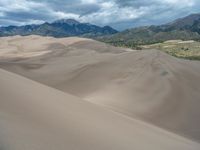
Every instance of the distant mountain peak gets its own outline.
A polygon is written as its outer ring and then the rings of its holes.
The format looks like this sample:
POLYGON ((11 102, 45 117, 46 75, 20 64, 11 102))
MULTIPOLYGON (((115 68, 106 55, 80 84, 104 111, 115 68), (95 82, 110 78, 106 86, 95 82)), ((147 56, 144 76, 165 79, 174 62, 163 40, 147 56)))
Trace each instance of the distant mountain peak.
POLYGON ((102 27, 106 29, 111 29, 113 27, 107 26, 102 27))
POLYGON ((107 27, 102 27, 95 25, 94 25, 87 23, 81 23, 73 19, 62 19, 49 23, 47 22, 42 24, 36 25, 14 26, 4 27, 0 27, 0 37, 4 36, 21 35, 32 35, 32 34, 45 36, 64 37, 74 36, 89 37, 93 37, 106 35, 110 35, 118 32, 118 31, 110 27, 106 26, 107 27))
POLYGON ((182 18, 176 19, 176 20, 166 24, 160 25, 144 26, 126 30, 114 35, 110 36, 108 36, 100 37, 99 40, 118 46, 119 46, 123 45, 127 47, 131 47, 135 48, 137 45, 141 45, 152 44, 162 42, 169 40, 178 40, 176 39, 185 40, 200 40, 200 14, 198 13, 196 14, 192 14, 182 18))
POLYGON ((199 20, 200 18, 200 13, 195 13, 197 14, 192 14, 182 18, 177 19, 165 25, 175 26, 178 27, 189 26, 193 25, 194 22, 199 20))
POLYGON ((63 23, 71 25, 76 25, 81 23, 74 19, 59 19, 61 20, 57 20, 52 23, 63 23))

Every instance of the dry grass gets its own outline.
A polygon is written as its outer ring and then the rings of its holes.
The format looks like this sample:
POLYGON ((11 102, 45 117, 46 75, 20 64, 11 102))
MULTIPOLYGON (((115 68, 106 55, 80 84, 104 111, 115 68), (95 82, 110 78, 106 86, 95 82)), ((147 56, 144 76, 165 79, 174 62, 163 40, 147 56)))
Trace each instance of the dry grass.
POLYGON ((170 40, 172 41, 167 41, 163 43, 159 43, 150 45, 140 46, 144 49, 158 49, 163 51, 173 56, 180 58, 188 59, 193 60, 200 60, 200 42, 194 41, 190 41, 174 40, 170 40))

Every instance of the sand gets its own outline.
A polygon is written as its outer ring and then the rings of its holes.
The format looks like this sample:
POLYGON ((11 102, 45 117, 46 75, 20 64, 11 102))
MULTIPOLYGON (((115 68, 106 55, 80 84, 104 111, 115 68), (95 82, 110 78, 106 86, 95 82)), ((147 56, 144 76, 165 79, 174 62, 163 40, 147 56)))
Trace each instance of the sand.
MULTIPOLYGON (((5 51, 0 56, 0 67, 9 71, 13 72, 64 92, 69 93, 77 97, 83 103, 89 104, 88 101, 104 109, 114 111, 121 115, 129 118, 129 120, 135 119, 140 120, 168 131, 195 141, 200 142, 200 112, 199 108, 200 102, 200 62, 196 61, 191 61, 178 59, 156 50, 142 51, 132 51, 129 49, 117 48, 92 40, 74 37, 57 39, 48 37, 33 36, 23 37, 18 36, 14 37, 1 38, 2 43, 8 43, 0 47, 5 51), (23 57, 24 53, 31 53, 33 52, 41 52, 38 56, 23 57), (18 55, 15 57, 7 57, 5 53, 15 56, 17 50, 18 55), (32 40, 35 43, 33 48, 32 40), (17 48, 22 45, 20 49, 17 48)), ((142 139, 144 140, 147 135, 140 137, 137 142, 142 139)), ((143 146, 149 147, 148 140, 143 146)), ((168 148, 169 149, 182 149, 180 148, 168 148)), ((153 148, 156 149, 165 149, 163 148, 153 148)), ((120 149, 129 149, 124 147, 120 149)))
POLYGON ((85 101, 73 96, 35 82, 11 73, 1 70, 0 71, 0 122, 0 144, 2 150, 25 150, 29 149, 40 150, 67 150, 65 149, 74 150, 120 150, 124 149, 129 150, 137 149, 144 150, 169 150, 173 149, 190 150, 198 150, 200 146, 199 144, 152 126, 122 115, 85 101))

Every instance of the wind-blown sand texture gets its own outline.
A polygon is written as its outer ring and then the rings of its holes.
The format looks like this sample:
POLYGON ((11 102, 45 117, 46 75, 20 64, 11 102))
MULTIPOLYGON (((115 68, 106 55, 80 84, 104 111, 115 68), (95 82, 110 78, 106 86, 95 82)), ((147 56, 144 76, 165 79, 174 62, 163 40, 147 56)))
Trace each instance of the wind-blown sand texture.
MULTIPOLYGON (((177 59, 162 52, 154 50, 144 51, 130 51, 130 49, 117 48, 95 41, 76 37, 57 39, 49 37, 32 36, 24 37, 16 36, 12 37, 1 38, 0 43, 0 67, 57 89, 56 90, 4 71, 1 71, 1 78, 0 89, 1 94, 8 92, 0 99, 2 114, 2 128, 6 129, 4 134, 8 137, 12 135, 18 135, 17 131, 23 131, 20 135, 22 140, 24 137, 28 144, 35 144, 40 143, 37 149, 55 149, 60 141, 60 147, 56 149, 97 149, 165 149, 200 149, 198 144, 182 138, 178 135, 200 142, 200 62, 177 59), (165 129, 173 133, 173 134, 163 131, 157 127, 165 129), (134 120, 135 119, 145 121, 147 124, 134 120), (28 132, 30 132, 31 137, 26 139, 28 132), (36 136, 31 132, 37 131, 36 136), (50 143, 49 148, 45 142, 50 143), (65 94, 57 90, 65 91, 65 94), (77 97, 67 95, 69 93, 77 97), (147 125, 149 123, 158 126, 147 125), (46 136, 50 139, 44 140, 46 136), (15 121, 15 114, 18 116, 15 121), (42 118, 38 117, 41 113, 42 118), (11 127, 6 128, 7 124, 11 127), (53 133, 57 134, 54 138, 53 133), (38 111, 35 108, 40 107, 38 111)), ((14 143, 8 143, 8 145, 15 145, 10 149, 19 149, 23 141, 13 139, 14 143)))
POLYGON ((68 149, 73 150, 109 150, 111 149, 120 150, 124 149, 129 150, 136 149, 147 150, 145 149, 154 150, 158 149, 167 150, 173 149, 190 150, 198 150, 200 145, 196 143, 154 127, 113 112, 70 95, 32 81, 5 71, 0 70, 0 93, 1 97, 0 104, 0 144, 2 150, 21 150, 25 149, 46 150, 64 150, 68 149))

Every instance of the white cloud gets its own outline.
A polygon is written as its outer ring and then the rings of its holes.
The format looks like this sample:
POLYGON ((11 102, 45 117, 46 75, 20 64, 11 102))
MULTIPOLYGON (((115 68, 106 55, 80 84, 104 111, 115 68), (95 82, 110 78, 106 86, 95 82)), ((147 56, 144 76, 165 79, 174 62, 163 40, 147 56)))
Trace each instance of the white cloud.
POLYGON ((97 3, 99 1, 97 0, 81 0, 81 2, 85 4, 90 3, 97 3))
POLYGON ((2 12, 0 12, 0 17, 3 17, 5 14, 2 12))
POLYGON ((82 22, 86 22, 93 23, 99 25, 109 25, 111 24, 115 26, 120 25, 120 28, 127 28, 127 23, 131 28, 135 24, 140 24, 140 22, 145 22, 148 24, 154 24, 160 22, 166 21, 170 21, 175 18, 172 16, 182 17, 190 13, 197 12, 199 11, 200 1, 198 0, 72 0, 22 0, 0 0, 0 24, 2 25, 19 24, 17 25, 25 24, 34 23, 39 23, 43 21, 47 21, 50 22, 57 19, 66 18, 72 18, 82 22))
POLYGON ((176 7, 189 7, 194 6, 195 2, 195 0, 165 0, 161 1, 161 2, 170 4, 175 6, 176 7))
POLYGON ((36 9, 39 7, 41 7, 45 8, 45 5, 42 3, 30 1, 24 0, 2 0, 4 1, 0 1, 0 11, 28 11, 36 9))
POLYGON ((57 19, 61 19, 66 18, 64 19, 69 19, 69 18, 78 20, 79 19, 79 15, 77 14, 71 13, 67 13, 59 11, 55 12, 57 11, 53 12, 53 16, 54 14, 57 19))
POLYGON ((101 8, 100 10, 94 13, 86 15, 81 18, 82 19, 89 22, 93 22, 93 23, 97 22, 101 24, 108 24, 112 22, 112 23, 134 19, 135 19, 145 14, 145 8, 140 8, 136 9, 132 7, 121 7, 114 2, 112 1, 108 2, 104 2, 100 4, 101 8))
POLYGON ((41 24, 45 22, 46 21, 41 20, 37 20, 31 19, 29 20, 25 21, 27 22, 22 22, 21 25, 32 24, 41 24))

